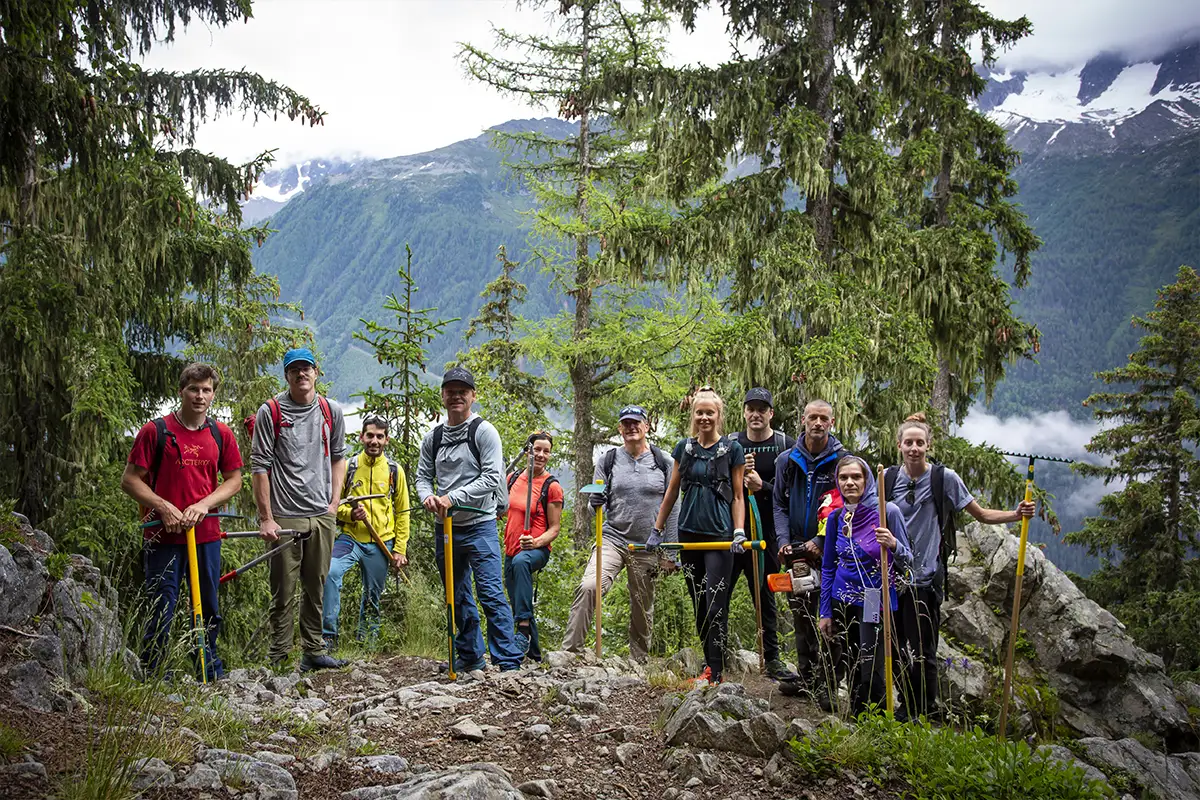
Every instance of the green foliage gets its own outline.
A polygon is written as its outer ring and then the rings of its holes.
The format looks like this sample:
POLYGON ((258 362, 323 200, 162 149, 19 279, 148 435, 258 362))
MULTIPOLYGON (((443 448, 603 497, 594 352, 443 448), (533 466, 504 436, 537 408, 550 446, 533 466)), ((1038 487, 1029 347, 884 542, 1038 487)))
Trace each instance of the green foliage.
POLYGON ((1113 423, 1090 440, 1087 451, 1112 460, 1104 464, 1077 463, 1075 468, 1081 475, 1125 482, 1124 488, 1101 499, 1101 516, 1086 519, 1083 529, 1067 537, 1105 558, 1104 566, 1085 583, 1089 595, 1121 618, 1140 645, 1162 656, 1169 668, 1183 671, 1200 667, 1200 464, 1197 452, 1200 441, 1200 278, 1191 268, 1180 267, 1175 283, 1160 290, 1155 310, 1133 322, 1147 331, 1128 365, 1096 374, 1111 390, 1094 394, 1086 401, 1099 421, 1113 423))
POLYGON ((881 715, 862 715, 853 727, 842 723, 825 723, 806 738, 791 741, 792 756, 803 775, 816 779, 835 778, 850 773, 864 776, 880 787, 899 781, 903 786, 903 796, 919 800, 953 797, 963 800, 999 800, 1037 797, 1049 800, 1056 798, 1107 798, 1115 796, 1102 783, 1089 781, 1078 766, 1062 764, 1033 752, 1025 742, 1002 742, 978 728, 961 733, 949 728, 932 728, 926 724, 902 724, 881 715))
POLYGON ((271 157, 267 153, 240 167, 192 149, 197 126, 214 116, 235 111, 251 115, 285 113, 315 126, 323 116, 305 97, 251 73, 201 70, 185 74, 143 69, 135 60, 191 22, 219 26, 250 18, 250 1, 194 0, 185 4, 144 0, 120 4, 26 3, 0 6, 5 53, 0 65, 0 270, 0 296, 6 298, 0 320, 0 426, 6 446, 0 449, 0 493, 17 498, 19 509, 39 525, 116 455, 127 431, 167 396, 179 365, 167 346, 194 341, 220 321, 214 300, 222 283, 242 283, 250 275, 250 244, 266 235, 263 229, 242 230, 239 204, 271 157))
POLYGON ((13 759, 20 755, 32 742, 20 731, 0 721, 0 759, 13 759))
POLYGON ((49 576, 55 581, 61 581, 65 576, 66 570, 71 562, 71 554, 62 551, 49 554, 46 558, 45 565, 49 576))

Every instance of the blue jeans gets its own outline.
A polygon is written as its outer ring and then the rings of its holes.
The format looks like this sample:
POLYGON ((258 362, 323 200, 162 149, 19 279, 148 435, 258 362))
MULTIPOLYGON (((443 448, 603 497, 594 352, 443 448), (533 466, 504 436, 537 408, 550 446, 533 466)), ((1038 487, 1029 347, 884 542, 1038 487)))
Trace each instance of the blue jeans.
POLYGON ((504 577, 516 624, 528 620, 530 644, 528 656, 535 661, 541 661, 541 657, 533 601, 533 582, 534 574, 544 568, 549 561, 550 551, 544 547, 532 550, 522 551, 514 556, 506 556, 504 562, 504 577))
MULTIPOLYGON (((371 640, 378 636, 381 622, 380 599, 387 580, 390 561, 379 549, 374 542, 368 544, 360 543, 348 534, 342 533, 334 541, 330 565, 323 596, 323 635, 337 636, 340 608, 340 594, 344 576, 356 564, 361 565, 362 591, 357 636, 359 640, 371 640)), ((393 539, 385 542, 390 552, 395 544, 393 539)))
MULTIPOLYGON (((503 588, 501 553, 495 519, 469 526, 455 525, 453 529, 453 557, 454 613, 456 629, 455 644, 457 656, 455 666, 456 671, 468 671, 484 666, 484 642, 478 609, 471 590, 471 580, 474 573, 475 592, 487 618, 487 650, 493 663, 503 669, 519 669, 522 659, 515 642, 513 619, 503 588)), ((443 537, 439 533, 435 538, 435 554, 440 574, 444 583, 443 537)))
MULTIPOLYGON (((153 673, 160 669, 168 652, 171 624, 180 595, 181 584, 188 582, 187 545, 145 542, 142 550, 144 582, 150 616, 144 633, 141 660, 147 673, 153 673)), ((202 617, 205 628, 205 677, 210 681, 224 676, 224 667, 216 652, 216 643, 221 621, 218 611, 218 590, 221 571, 220 540, 197 545, 197 553, 202 617)), ((189 636, 191 656, 199 677, 199 652, 189 636)))

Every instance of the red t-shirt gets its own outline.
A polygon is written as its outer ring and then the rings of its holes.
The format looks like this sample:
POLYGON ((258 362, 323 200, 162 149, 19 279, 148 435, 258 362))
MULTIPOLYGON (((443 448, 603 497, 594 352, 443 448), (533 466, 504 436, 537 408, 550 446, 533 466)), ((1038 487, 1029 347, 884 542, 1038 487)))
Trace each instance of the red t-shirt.
MULTIPOLYGON (((218 486, 218 474, 242 468, 243 462, 234 435, 228 426, 218 421, 217 426, 224 445, 219 449, 210 429, 206 426, 196 431, 188 430, 177 419, 174 413, 165 416, 167 432, 174 435, 174 442, 169 435, 164 445, 162 459, 156 483, 153 475, 149 476, 155 493, 181 510, 211 494, 218 486)), ((157 443, 156 425, 151 420, 139 430, 127 461, 148 471, 152 470, 157 443)), ((215 541, 220 538, 219 519, 206 517, 195 528, 197 544, 215 541)), ((186 542, 186 533, 168 534, 161 525, 145 529, 145 538, 168 544, 182 544, 186 542)))
MULTIPOLYGON (((512 557, 521 552, 520 539, 524 532, 526 508, 527 478, 527 471, 523 471, 513 484, 509 492, 509 506, 505 531, 505 554, 512 557)), ((535 509, 531 524, 530 535, 536 538, 546 532, 548 525, 546 510, 540 502, 542 486, 550 476, 548 472, 533 480, 532 499, 535 509)), ((557 481, 549 487, 547 502, 561 504, 565 501, 561 485, 557 481)))

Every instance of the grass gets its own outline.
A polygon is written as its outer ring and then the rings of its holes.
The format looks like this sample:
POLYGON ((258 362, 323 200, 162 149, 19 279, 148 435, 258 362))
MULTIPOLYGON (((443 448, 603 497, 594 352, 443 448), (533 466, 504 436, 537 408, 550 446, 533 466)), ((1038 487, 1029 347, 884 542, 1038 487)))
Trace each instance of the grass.
POLYGON ((29 739, 18 730, 0 722, 0 759, 11 759, 20 755, 30 743, 29 739))
POLYGON ((956 800, 1012 800, 1035 797, 1045 800, 1097 800, 1114 797, 1111 789, 1102 783, 1087 780, 1079 767, 1044 760, 1023 742, 1002 742, 978 728, 963 732, 914 724, 903 724, 879 715, 863 715, 853 727, 842 723, 825 723, 808 737, 790 742, 793 759, 803 775, 819 780, 850 773, 865 777, 881 787, 896 780, 904 785, 903 796, 918 800, 932 800, 952 797, 956 800))

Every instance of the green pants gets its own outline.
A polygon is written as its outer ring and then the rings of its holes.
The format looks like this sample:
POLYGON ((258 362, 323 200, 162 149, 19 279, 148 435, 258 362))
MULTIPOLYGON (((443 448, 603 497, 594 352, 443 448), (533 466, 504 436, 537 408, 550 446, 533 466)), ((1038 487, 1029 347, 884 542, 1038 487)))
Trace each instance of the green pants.
POLYGON ((322 630, 324 584, 329 570, 333 543, 337 535, 336 518, 331 513, 317 516, 305 518, 275 518, 281 528, 299 532, 312 531, 311 537, 297 545, 286 547, 269 560, 272 601, 270 614, 271 642, 269 657, 272 662, 286 658, 293 646, 297 582, 300 584, 299 621, 302 651, 310 655, 325 654, 322 630))

